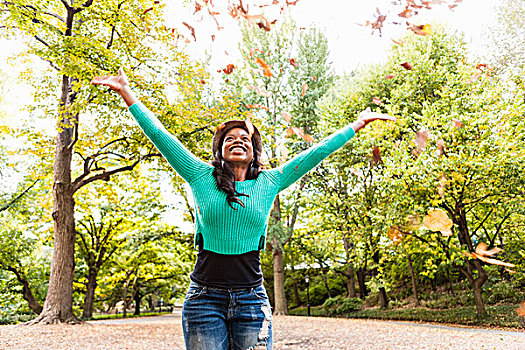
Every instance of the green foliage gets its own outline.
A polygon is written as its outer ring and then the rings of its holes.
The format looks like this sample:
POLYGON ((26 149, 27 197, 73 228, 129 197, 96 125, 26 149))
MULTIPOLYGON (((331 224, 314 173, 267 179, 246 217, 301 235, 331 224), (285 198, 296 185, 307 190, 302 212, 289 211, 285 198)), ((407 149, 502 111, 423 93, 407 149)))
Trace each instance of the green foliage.
POLYGON ((331 316, 340 315, 345 315, 351 312, 356 311, 360 309, 362 304, 362 300, 355 298, 351 298, 340 296, 338 296, 333 298, 329 298, 323 303, 322 307, 325 313, 331 316))

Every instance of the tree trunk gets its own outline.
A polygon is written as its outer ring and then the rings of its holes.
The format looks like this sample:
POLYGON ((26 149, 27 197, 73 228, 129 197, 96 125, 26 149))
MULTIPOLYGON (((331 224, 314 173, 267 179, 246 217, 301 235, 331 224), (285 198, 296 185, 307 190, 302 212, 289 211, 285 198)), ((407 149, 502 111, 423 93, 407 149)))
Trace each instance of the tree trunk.
POLYGON ((357 271, 357 276, 359 287, 359 295, 360 299, 364 300, 368 293, 365 282, 365 272, 363 268, 359 268, 357 271))
POLYGON ((475 304, 477 313, 480 317, 486 314, 485 306, 482 297, 482 287, 488 279, 488 274, 483 268, 478 260, 474 260, 472 261, 467 261, 467 269, 460 268, 460 270, 465 276, 469 282, 473 291, 475 304), (478 273, 478 277, 474 278, 472 265, 474 265, 478 273))
POLYGON ((274 284, 274 291, 275 305, 274 314, 279 315, 288 315, 287 302, 285 293, 284 282, 284 275, 283 252, 276 237, 272 239, 274 240, 273 244, 274 248, 273 255, 273 262, 274 284))
POLYGON ((97 279, 98 271, 94 270, 90 270, 88 274, 88 280, 86 288, 86 292, 84 302, 82 318, 86 320, 92 319, 93 313, 94 298, 95 292, 97 285, 97 279))
POLYGON ((53 195, 54 202, 52 215, 54 222, 54 247, 50 270, 50 277, 48 291, 42 313, 34 320, 27 323, 30 324, 41 323, 45 324, 62 323, 81 323, 82 321, 74 315, 72 307, 73 299, 74 255, 75 245, 74 194, 71 182, 71 163, 75 125, 75 116, 70 115, 67 108, 72 98, 70 93, 71 85, 69 77, 64 75, 62 81, 62 92, 61 105, 59 109, 60 118, 59 119, 55 153, 53 195))
POLYGON ((28 303, 29 308, 38 315, 42 312, 43 308, 41 304, 37 301, 33 294, 28 281, 24 274, 16 268, 11 266, 7 266, 7 270, 13 272, 16 276, 17 280, 21 283, 23 288, 22 292, 23 297, 28 303))
POLYGON ((388 307, 388 300, 385 288, 384 287, 380 287, 382 288, 379 288, 379 294, 380 308, 385 309, 388 307))
POLYGON ((332 298, 331 291, 330 291, 326 276, 325 275, 324 271, 321 271, 322 276, 325 287, 327 291, 328 297, 331 298, 332 298))
POLYGON ((352 265, 348 265, 347 272, 346 271, 347 277, 347 283, 348 297, 352 298, 356 298, 357 296, 355 285, 355 274, 354 269, 352 265))
POLYGON ((297 281, 294 280, 293 284, 294 298, 294 302, 295 306, 299 306, 301 303, 301 301, 299 295, 298 285, 297 281))
POLYGON ((415 275, 412 262, 411 257, 409 253, 407 253, 407 255, 410 271, 411 275, 412 287, 413 295, 415 299, 417 307, 418 306, 420 306, 419 296, 418 295, 417 284, 415 275))
POLYGON ((134 296, 135 307, 134 314, 135 315, 140 315, 140 306, 142 298, 142 296, 141 294, 137 292, 134 296))

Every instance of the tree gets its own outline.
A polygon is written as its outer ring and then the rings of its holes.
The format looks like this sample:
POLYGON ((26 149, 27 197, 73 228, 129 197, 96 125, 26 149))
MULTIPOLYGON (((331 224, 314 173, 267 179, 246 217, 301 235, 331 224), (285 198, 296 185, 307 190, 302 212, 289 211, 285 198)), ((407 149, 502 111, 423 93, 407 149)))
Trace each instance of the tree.
MULTIPOLYGON (((123 111, 115 96, 108 96, 105 91, 91 86, 90 81, 94 76, 114 73, 122 64, 130 67, 132 80, 141 94, 148 90, 146 103, 151 102, 156 112, 161 110, 168 120, 167 124, 180 126, 178 113, 182 108, 176 104, 170 109, 164 92, 171 71, 178 76, 176 88, 188 92, 185 99, 193 99, 201 89, 202 71, 194 69, 176 47, 176 37, 174 31, 162 25, 162 5, 149 8, 149 3, 140 0, 119 3, 88 1, 80 3, 61 1, 34 1, 30 4, 21 1, 3 2, 2 7, 2 18, 7 28, 29 38, 29 51, 48 62, 52 70, 40 85, 38 100, 48 115, 56 115, 57 133, 54 161, 54 246, 49 287, 43 312, 32 323, 80 322, 72 310, 72 290, 74 270, 75 224, 75 193, 84 186, 98 180, 109 180, 114 174, 132 170, 137 164, 158 155, 152 147, 128 125, 118 118, 123 111), (57 103, 48 101, 58 87, 61 93, 57 103), (85 130, 80 127, 81 114, 89 128, 85 130), (91 128, 97 132, 90 133, 91 128)), ((199 124, 204 118, 193 118, 192 123, 199 124)))

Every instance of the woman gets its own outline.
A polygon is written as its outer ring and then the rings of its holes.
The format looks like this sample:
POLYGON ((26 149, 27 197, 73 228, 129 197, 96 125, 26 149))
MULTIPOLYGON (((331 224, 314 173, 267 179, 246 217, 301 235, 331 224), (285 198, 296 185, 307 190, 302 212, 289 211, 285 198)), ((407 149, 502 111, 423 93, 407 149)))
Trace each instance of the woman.
POLYGON ((268 349, 272 349, 272 317, 270 304, 264 287, 259 258, 259 251, 264 248, 267 223, 274 200, 277 194, 295 182, 329 155, 344 145, 359 130, 371 121, 378 119, 394 120, 394 118, 370 112, 361 113, 357 121, 345 127, 292 159, 277 169, 263 170, 261 166, 262 143, 259 130, 243 121, 231 121, 221 124, 213 137, 213 161, 211 165, 198 159, 164 128, 155 116, 139 102, 131 91, 125 74, 121 67, 118 76, 96 77, 91 83, 107 86, 119 93, 142 129, 172 166, 191 186, 196 207, 195 244, 200 249, 183 308, 183 329, 187 349, 251 349, 258 346, 268 349))

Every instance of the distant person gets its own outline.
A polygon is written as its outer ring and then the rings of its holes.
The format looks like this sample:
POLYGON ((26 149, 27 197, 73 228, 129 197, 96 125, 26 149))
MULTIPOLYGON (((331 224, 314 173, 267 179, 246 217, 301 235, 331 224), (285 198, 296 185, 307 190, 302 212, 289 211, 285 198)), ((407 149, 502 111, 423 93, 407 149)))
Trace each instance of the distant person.
POLYGON ((94 78, 92 84, 107 86, 119 93, 142 129, 180 176, 189 183, 193 193, 196 208, 195 243, 199 250, 195 268, 190 276, 191 282, 184 301, 182 319, 186 348, 191 350, 202 349, 216 350, 237 349, 243 350, 260 346, 269 349, 273 348, 271 307, 263 283, 259 253, 265 246, 267 224, 273 203, 277 195, 342 146, 367 124, 377 119, 394 120, 393 117, 370 112, 362 112, 355 122, 344 127, 276 169, 264 170, 261 163, 262 147, 262 138, 257 128, 240 120, 231 120, 218 126, 212 141, 213 161, 211 165, 197 158, 174 136, 167 131, 153 114, 134 95, 130 89, 126 75, 121 68, 116 76, 94 78))

